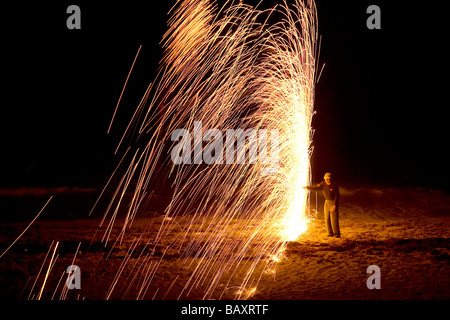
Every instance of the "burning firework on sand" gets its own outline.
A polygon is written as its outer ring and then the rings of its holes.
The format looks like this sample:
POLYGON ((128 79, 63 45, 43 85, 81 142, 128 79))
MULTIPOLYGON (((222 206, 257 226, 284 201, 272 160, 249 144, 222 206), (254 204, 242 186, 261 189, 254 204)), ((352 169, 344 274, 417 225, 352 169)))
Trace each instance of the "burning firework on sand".
MULTIPOLYGON (((266 11, 237 1, 229 1, 221 7, 208 0, 179 0, 171 10, 168 29, 162 40, 164 52, 157 78, 148 87, 116 149, 122 159, 105 187, 115 190, 98 228, 102 243, 112 249, 126 242, 130 246, 105 294, 105 300, 117 297, 119 289, 117 285, 126 274, 134 273, 125 292, 135 292, 133 299, 189 298, 192 290, 202 299, 249 298, 255 291, 260 278, 265 274, 272 274, 288 242, 297 239, 307 228, 307 191, 301 187, 310 183, 311 128, 317 65, 317 12, 313 1, 296 1, 289 5, 285 2, 266 11), (148 203, 155 180, 171 186, 171 199, 157 228, 148 227, 139 237, 134 237, 130 243, 126 240, 148 203), (187 279, 174 275, 163 289, 155 284, 163 271, 163 261, 172 250, 176 250, 179 268, 188 271, 187 279), (119 180, 118 186, 109 184, 115 179, 119 180), (137 253, 138 259, 129 259, 137 253)), ((140 46, 116 107, 116 112, 140 51, 140 46)), ((46 276, 47 280, 58 245, 56 241, 46 276)), ((45 280, 36 297, 40 299, 45 285, 45 280)), ((115 112, 108 131, 114 126, 115 112)), ((102 191, 99 200, 106 196, 102 191)))
MULTIPOLYGON (((188 217, 190 221, 180 232, 180 239, 170 245, 177 246, 183 258, 182 265, 188 265, 192 270, 191 276, 179 294, 180 298, 189 294, 190 288, 204 287, 204 299, 221 298, 229 285, 219 287, 221 283, 230 283, 238 275, 242 277, 235 298, 244 298, 255 289, 262 272, 270 269, 285 246, 285 242, 295 240, 307 227, 307 191, 302 188, 310 182, 311 126, 313 110, 317 60, 316 56, 317 24, 316 8, 312 1, 297 1, 292 5, 284 4, 268 10, 261 10, 242 3, 231 2, 220 8, 208 1, 181 1, 172 9, 168 32, 164 35, 163 44, 165 50, 158 79, 149 87, 125 134, 135 127, 137 133, 131 139, 139 140, 142 134, 149 138, 134 153, 114 199, 118 203, 105 213, 104 220, 109 222, 104 240, 109 241, 111 228, 115 222, 115 215, 122 204, 121 196, 131 188, 130 180, 137 179, 123 225, 122 234, 130 227, 144 200, 152 176, 162 174, 156 171, 155 164, 164 154, 166 144, 171 143, 171 152, 185 161, 165 161, 168 170, 163 173, 173 180, 173 197, 165 212, 165 221, 149 246, 157 246, 177 226, 177 219, 188 217), (276 163, 275 169, 262 174, 267 166, 276 163), (269 25, 274 16, 281 19, 277 22, 269 25), (221 133, 226 133, 225 144, 221 133), (196 257, 195 263, 187 257, 196 257)), ((153 268, 154 277, 158 275, 158 268, 153 268)))

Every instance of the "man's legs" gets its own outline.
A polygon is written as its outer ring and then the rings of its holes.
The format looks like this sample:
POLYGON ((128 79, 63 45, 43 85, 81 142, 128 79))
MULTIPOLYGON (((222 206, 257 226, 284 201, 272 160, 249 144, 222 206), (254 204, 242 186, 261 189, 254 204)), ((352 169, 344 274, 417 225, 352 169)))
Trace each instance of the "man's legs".
POLYGON ((340 237, 339 219, 339 214, 338 210, 334 210, 336 211, 330 213, 330 218, 333 232, 335 236, 340 237))
POLYGON ((329 236, 333 236, 333 231, 331 223, 330 215, 332 204, 331 206, 331 201, 327 200, 325 200, 324 209, 324 214, 325 222, 327 230, 329 236))

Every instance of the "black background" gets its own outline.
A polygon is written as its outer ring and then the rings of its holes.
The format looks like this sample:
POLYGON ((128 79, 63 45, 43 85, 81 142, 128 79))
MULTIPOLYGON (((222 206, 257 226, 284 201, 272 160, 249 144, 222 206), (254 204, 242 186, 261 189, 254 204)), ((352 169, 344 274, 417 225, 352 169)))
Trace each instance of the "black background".
MULTIPOLYGON (((2 159, 0 187, 4 189, 26 186, 51 187, 64 185, 101 188, 121 157, 113 154, 120 137, 149 83, 154 79, 162 52, 159 42, 167 28, 167 13, 175 1, 116 1, 60 1, 55 3, 23 2, 3 6, 2 25, 1 148, 2 159), (121 103, 111 134, 106 133, 124 82, 140 44, 142 48, 121 103), (67 30, 67 6, 77 4, 81 9, 81 30, 67 30)), ((442 17, 445 8, 434 4, 412 3, 408 1, 321 1, 317 2, 321 42, 320 67, 325 64, 316 92, 312 165, 314 182, 319 182, 326 171, 333 172, 342 185, 361 186, 376 185, 423 187, 447 189, 447 102, 439 97, 445 97, 446 89, 444 21, 442 17), (381 30, 368 30, 366 9, 371 3, 381 7, 381 30)), ((269 7, 277 1, 263 1, 263 6, 269 7)))

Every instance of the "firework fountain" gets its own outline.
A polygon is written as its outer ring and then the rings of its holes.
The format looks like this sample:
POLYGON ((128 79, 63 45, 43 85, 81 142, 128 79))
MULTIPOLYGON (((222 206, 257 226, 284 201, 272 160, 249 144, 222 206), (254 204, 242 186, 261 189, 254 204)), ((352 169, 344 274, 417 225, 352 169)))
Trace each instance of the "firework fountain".
MULTIPOLYGON (((101 222, 105 230, 102 241, 106 243, 120 243, 149 199, 149 192, 155 180, 171 184, 173 193, 159 228, 144 244, 151 254, 142 255, 141 273, 136 298, 155 297, 158 289, 151 286, 161 270, 160 263, 169 248, 179 252, 179 265, 189 271, 189 278, 177 286, 181 279, 174 276, 160 298, 164 298, 170 290, 179 290, 175 293, 180 299, 187 298, 193 289, 202 291, 202 299, 218 299, 229 296, 230 289, 237 300, 250 297, 262 275, 273 269, 287 242, 294 240, 307 229, 307 192, 302 187, 310 183, 311 123, 313 111, 316 64, 317 17, 313 1, 297 1, 292 5, 283 4, 269 10, 261 10, 245 4, 231 1, 221 7, 207 0, 186 0, 178 2, 172 10, 168 30, 163 39, 164 54, 157 79, 147 89, 118 147, 124 154, 119 166, 125 170, 101 222), (157 247, 166 247, 165 251, 158 257, 152 255, 157 247), (116 235, 112 231, 118 224, 121 231, 116 235), (124 219, 117 218, 120 211, 125 211, 124 219), (133 194, 130 201, 124 200, 127 193, 133 194), (177 237, 168 237, 176 230, 177 237)), ((115 289, 115 278, 105 298, 111 298, 115 289)), ((130 246, 130 253, 137 248, 138 239, 130 246)), ((125 268, 125 263, 115 277, 119 278, 125 268)))

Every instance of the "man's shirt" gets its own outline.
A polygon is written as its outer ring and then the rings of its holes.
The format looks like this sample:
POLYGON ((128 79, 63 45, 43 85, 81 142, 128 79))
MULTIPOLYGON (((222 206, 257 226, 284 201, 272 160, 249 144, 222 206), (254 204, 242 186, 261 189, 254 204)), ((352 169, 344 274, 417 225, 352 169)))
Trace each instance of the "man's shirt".
POLYGON ((310 190, 322 190, 322 192, 326 200, 332 201, 332 204, 337 206, 336 207, 340 206, 339 205, 339 198, 340 196, 339 191, 339 187, 337 183, 333 182, 329 185, 324 181, 322 181, 318 186, 314 186, 306 187, 310 190))

